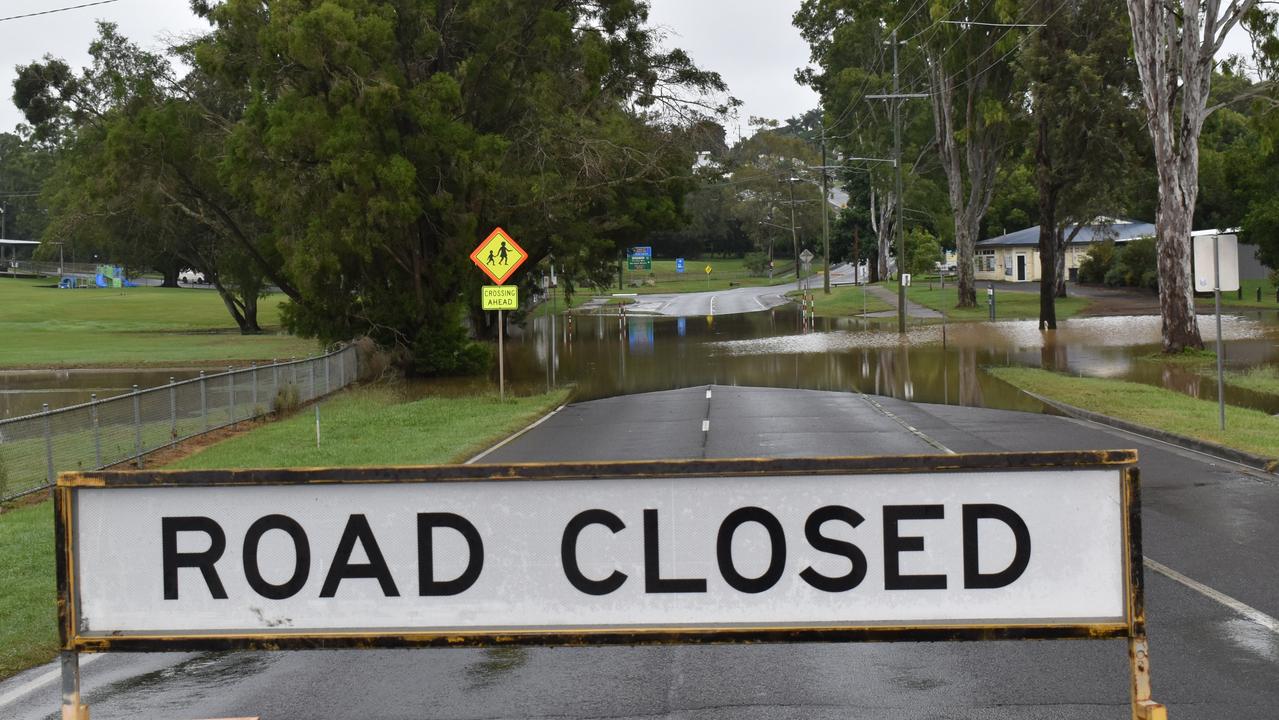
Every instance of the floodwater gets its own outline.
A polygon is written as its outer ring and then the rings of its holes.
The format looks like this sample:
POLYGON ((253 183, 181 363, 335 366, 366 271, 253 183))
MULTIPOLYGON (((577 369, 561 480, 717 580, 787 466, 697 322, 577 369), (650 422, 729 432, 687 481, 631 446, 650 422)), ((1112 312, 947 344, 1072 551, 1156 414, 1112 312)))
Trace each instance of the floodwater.
MULTIPOLYGON (((985 367, 1010 365, 1040 367, 1081 375, 1125 379, 1164 387, 1204 399, 1216 399, 1215 375, 1196 368, 1160 360, 1160 319, 1156 316, 1078 318, 1063 323, 1058 331, 1041 333, 1034 321, 911 325, 904 340, 898 335, 895 320, 817 319, 811 329, 803 326, 797 307, 788 306, 764 312, 725 316, 676 318, 605 315, 535 319, 507 343, 508 377, 518 391, 575 383, 579 400, 709 384, 784 387, 880 394, 915 401, 1032 411, 1043 410, 1040 404, 983 371, 985 367)), ((1254 314, 1222 316, 1228 369, 1279 363, 1279 313, 1254 314)), ((1279 398, 1227 387, 1227 402, 1279 414, 1279 398)), ((1199 318, 1205 342, 1216 341, 1213 317, 1199 318)))
MULTIPOLYGON (((574 384, 578 400, 710 384, 785 387, 879 394, 908 400, 1039 412, 1042 405, 983 371, 985 367, 1013 365, 1047 368, 1081 375, 1125 379, 1159 386, 1204 399, 1216 399, 1215 375, 1210 371, 1160 359, 1160 319, 1156 316, 1078 318, 1064 322, 1056 332, 1041 333, 1033 321, 950 324, 912 324, 904 341, 897 333, 895 319, 819 319, 806 328, 795 305, 739 315, 678 318, 602 315, 534 319, 525 328, 513 328, 507 344, 507 378, 512 393, 526 394, 574 384)), ((55 408, 129 392, 133 383, 146 388, 198 375, 198 369, 0 371, 0 419, 38 412, 44 402, 55 408)), ((1222 317, 1228 369, 1279 364, 1279 311, 1251 311, 1222 317)), ((498 376, 495 368, 490 380, 479 378, 443 380, 412 386, 414 393, 468 394, 492 390, 498 376)), ((1228 403, 1279 414, 1279 399, 1226 386, 1228 403)), ((1206 344, 1215 340, 1214 317, 1199 317, 1206 344)))

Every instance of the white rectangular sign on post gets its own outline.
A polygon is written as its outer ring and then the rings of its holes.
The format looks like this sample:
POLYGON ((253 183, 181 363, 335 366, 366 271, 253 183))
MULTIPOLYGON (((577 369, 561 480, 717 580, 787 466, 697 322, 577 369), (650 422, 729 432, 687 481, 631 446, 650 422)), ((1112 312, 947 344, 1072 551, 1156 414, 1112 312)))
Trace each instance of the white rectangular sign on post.
POLYGON ((1220 290, 1224 292, 1238 291, 1240 287, 1237 235, 1231 234, 1223 235, 1201 235, 1193 237, 1195 291, 1210 293, 1214 291, 1217 279, 1214 270, 1217 257, 1220 261, 1220 290), (1216 255, 1214 255, 1214 237, 1217 241, 1216 255))
POLYGON ((492 479, 446 477, 453 468, 422 468, 426 476, 393 482, 371 481, 358 470, 309 471, 295 472, 254 471, 264 481, 247 484, 193 472, 194 482, 172 484, 121 481, 59 482, 60 524, 68 571, 66 633, 84 647, 160 639, 179 648, 192 638, 444 636, 531 633, 543 638, 572 633, 717 632, 914 628, 1039 628, 1047 636, 1080 636, 1082 627, 1127 636, 1132 585, 1129 489, 1136 472, 1127 466, 984 468, 875 472, 853 466, 840 473, 837 458, 826 472, 790 472, 786 461, 700 461, 664 464, 668 471, 626 469, 627 463, 590 466, 597 477, 583 480, 580 465, 534 479, 520 478, 522 465, 492 470, 492 479), (764 462, 769 472, 743 472, 764 462))

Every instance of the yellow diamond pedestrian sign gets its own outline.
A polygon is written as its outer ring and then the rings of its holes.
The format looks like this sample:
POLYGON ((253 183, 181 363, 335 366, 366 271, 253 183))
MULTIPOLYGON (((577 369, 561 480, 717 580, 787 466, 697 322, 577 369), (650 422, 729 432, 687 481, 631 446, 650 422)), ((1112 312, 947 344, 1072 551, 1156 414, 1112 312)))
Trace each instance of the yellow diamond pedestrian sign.
POLYGON ((527 258, 528 254, 503 230, 499 226, 469 255, 472 261, 498 285, 502 285, 527 258))

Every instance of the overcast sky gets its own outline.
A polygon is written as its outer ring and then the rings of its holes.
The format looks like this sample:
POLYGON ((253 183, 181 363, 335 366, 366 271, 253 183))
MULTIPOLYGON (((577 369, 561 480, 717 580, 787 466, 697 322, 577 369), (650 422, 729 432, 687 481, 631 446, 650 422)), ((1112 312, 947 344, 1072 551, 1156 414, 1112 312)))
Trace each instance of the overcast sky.
MULTIPOLYGON (((729 140, 750 132, 749 117, 758 116, 781 120, 798 115, 818 105, 815 93, 794 83, 794 71, 808 63, 808 48, 791 24, 791 17, 801 0, 651 0, 650 21, 666 30, 669 46, 685 48, 700 67, 720 72, 728 84, 732 95, 743 101, 739 122, 729 123, 729 140)), ((10 131, 22 118, 11 102, 14 67, 50 54, 80 65, 87 62, 87 46, 95 34, 95 23, 99 18, 116 22, 124 35, 149 48, 163 47, 165 38, 202 30, 206 26, 189 11, 187 0, 118 0, 114 3, 48 15, 0 22, 0 131, 10 131)), ((0 18, 80 4, 93 0, 0 0, 0 18)), ((1241 40, 1235 52, 1242 52, 1247 45, 1241 40)))

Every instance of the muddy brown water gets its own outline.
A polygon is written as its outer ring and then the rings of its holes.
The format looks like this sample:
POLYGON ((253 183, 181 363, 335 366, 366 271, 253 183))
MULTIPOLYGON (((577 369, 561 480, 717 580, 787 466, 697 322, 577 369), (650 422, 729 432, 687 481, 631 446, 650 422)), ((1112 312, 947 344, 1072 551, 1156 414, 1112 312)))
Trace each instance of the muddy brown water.
MULTIPOLYGON (((507 376, 513 393, 527 394, 575 384, 577 401, 708 384, 785 387, 879 394, 910 400, 1040 412, 1042 405, 983 371, 985 367, 1011 365, 1048 368, 1080 375, 1124 379, 1160 386, 1202 399, 1216 399, 1216 380, 1209 369, 1159 359, 1160 323, 1158 316, 1072 318, 1055 332, 1041 333, 1033 321, 912 325, 904 342, 897 334, 895 320, 817 319, 812 328, 804 328, 797 307, 786 306, 769 311, 737 315, 686 318, 591 316, 540 318, 512 331, 507 346, 507 376)), ((0 419, 38 412, 44 402, 55 408, 129 392, 133 383, 146 388, 199 375, 195 368, 133 370, 0 370, 0 419)), ((1227 368, 1279 365, 1279 311, 1248 311, 1223 317, 1227 368)), ((469 394, 492 390, 497 378, 496 368, 490 378, 449 379, 414 385, 411 393, 469 394)), ((1227 387, 1227 402, 1279 414, 1279 398, 1227 387)), ((1215 339, 1213 317, 1199 317, 1206 344, 1215 339)))

